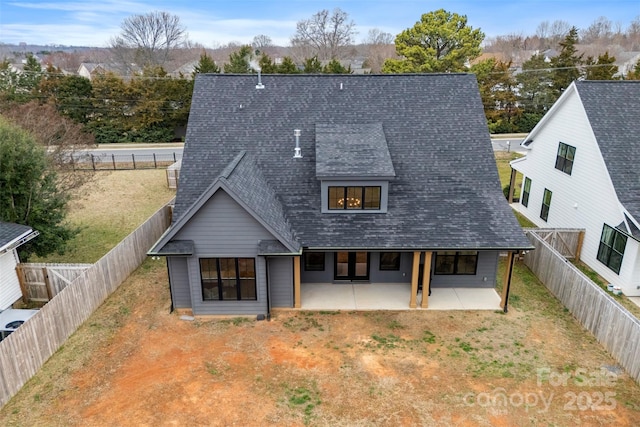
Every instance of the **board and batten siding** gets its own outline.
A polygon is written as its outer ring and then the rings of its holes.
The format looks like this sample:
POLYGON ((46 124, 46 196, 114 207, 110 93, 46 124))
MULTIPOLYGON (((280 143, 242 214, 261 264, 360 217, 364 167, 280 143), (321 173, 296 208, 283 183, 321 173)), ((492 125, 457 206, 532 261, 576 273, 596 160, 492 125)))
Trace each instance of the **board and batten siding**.
POLYGON ((16 271, 16 266, 18 262, 17 256, 14 250, 9 251, 4 253, 0 253, 0 311, 7 309, 15 302, 22 297, 22 293, 16 271))
POLYGON ((530 148, 523 160, 514 162, 513 167, 525 177, 532 179, 528 207, 523 206, 520 200, 515 208, 540 228, 577 228, 586 229, 580 259, 609 282, 622 288, 626 295, 640 295, 634 286, 630 286, 637 258, 637 243, 628 239, 627 247, 619 276, 596 259, 604 222, 614 228, 623 221, 620 205, 596 140, 578 94, 573 87, 546 122, 537 130, 530 148), (560 141, 576 148, 575 156, 571 176, 554 168, 560 141), (541 206, 545 188, 553 192, 547 222, 540 218, 541 206))
POLYGON ((432 257, 432 266, 431 287, 441 288, 448 287, 475 288, 494 288, 496 285, 496 277, 497 273, 499 252, 495 251, 479 251, 476 273, 475 275, 438 275, 434 274, 436 254, 435 252, 432 257))
POLYGON ((248 315, 267 314, 266 281, 266 264, 264 258, 257 255, 258 244, 259 240, 274 240, 274 236, 248 212, 223 190, 218 190, 181 229, 174 237, 175 240, 194 240, 194 255, 186 258, 188 266, 191 304, 194 315, 248 315), (212 257, 254 258, 256 270, 257 301, 203 301, 202 294, 199 258, 214 258, 212 257))
POLYGON ((191 308, 191 295, 190 290, 188 266, 186 257, 168 257, 167 259, 172 301, 173 309, 191 308))
POLYGON ((293 257, 267 257, 268 269, 268 275, 270 295, 270 302, 272 307, 279 308, 291 308, 294 304, 293 264, 293 257))

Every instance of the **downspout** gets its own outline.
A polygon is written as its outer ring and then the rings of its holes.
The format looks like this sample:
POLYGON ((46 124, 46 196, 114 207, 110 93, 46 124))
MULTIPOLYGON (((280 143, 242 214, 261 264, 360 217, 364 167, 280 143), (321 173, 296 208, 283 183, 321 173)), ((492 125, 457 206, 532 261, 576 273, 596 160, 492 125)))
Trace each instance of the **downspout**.
POLYGON ((269 276, 268 257, 265 256, 265 264, 266 286, 266 297, 267 309, 266 320, 269 321, 271 320, 270 315, 271 311, 270 300, 270 295, 269 276))
POLYGON ((508 313, 508 301, 510 289, 511 282, 512 278, 513 268, 515 262, 516 256, 519 252, 517 250, 511 258, 511 261, 507 268, 508 268, 508 277, 506 287, 505 300, 503 309, 504 313, 508 313))

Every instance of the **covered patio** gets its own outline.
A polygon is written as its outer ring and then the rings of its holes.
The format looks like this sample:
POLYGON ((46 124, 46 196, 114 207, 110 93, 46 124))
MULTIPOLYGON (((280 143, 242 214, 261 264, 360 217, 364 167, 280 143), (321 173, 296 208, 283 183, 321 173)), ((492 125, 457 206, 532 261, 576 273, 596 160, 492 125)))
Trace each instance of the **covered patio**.
MULTIPOLYGON (((301 286, 301 310, 410 310, 411 284, 363 284, 353 283, 351 284, 305 284, 301 286)), ((501 310, 501 298, 494 288, 453 288, 432 288, 427 310, 501 310)), ((422 301, 422 294, 420 291, 417 298, 418 302, 422 301)))

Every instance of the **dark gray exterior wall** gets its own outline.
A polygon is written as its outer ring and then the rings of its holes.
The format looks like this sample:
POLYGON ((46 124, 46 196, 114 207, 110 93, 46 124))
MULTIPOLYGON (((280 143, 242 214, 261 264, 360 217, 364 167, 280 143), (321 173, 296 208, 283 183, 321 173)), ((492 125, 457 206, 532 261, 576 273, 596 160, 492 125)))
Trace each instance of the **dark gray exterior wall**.
POLYGON ((270 302, 272 307, 279 308, 289 308, 293 307, 294 292, 293 277, 293 261, 292 257, 267 257, 270 295, 270 302))
MULTIPOLYGON (((437 275, 433 274, 435 262, 435 253, 433 254, 431 270, 432 272, 431 287, 467 287, 490 288, 495 287, 498 257, 499 253, 495 251, 481 251, 478 255, 477 275, 437 275)), ((370 255, 370 283, 410 283, 411 279, 413 259, 413 252, 401 252, 400 271, 379 271, 379 259, 380 253, 373 251, 370 255)), ((326 252, 325 257, 325 271, 305 271, 303 262, 301 274, 301 283, 332 283, 334 279, 334 252, 326 252)))
POLYGON ((211 198, 189 221, 175 236, 175 240, 194 240, 194 255, 187 258, 190 288, 190 296, 194 315, 206 315, 210 314, 225 315, 238 315, 267 314, 266 281, 266 265, 265 258, 257 255, 257 248, 259 240, 271 240, 275 237, 227 194, 221 190, 214 194, 211 198), (199 259, 213 257, 247 257, 254 258, 256 263, 257 301, 203 301, 199 263, 199 259))
POLYGON ((191 308, 191 301, 187 257, 168 257, 167 262, 169 274, 172 302, 173 308, 191 308))

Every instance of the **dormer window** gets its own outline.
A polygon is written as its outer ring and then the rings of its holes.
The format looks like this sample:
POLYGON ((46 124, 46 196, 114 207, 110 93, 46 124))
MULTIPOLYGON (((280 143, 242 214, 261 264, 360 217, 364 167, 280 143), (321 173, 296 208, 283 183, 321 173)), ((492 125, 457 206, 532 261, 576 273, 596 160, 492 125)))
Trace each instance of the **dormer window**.
POLYGON ((381 206, 381 186, 328 186, 328 210, 380 210, 381 206))
POLYGON ((396 176, 381 122, 360 124, 316 124, 316 178, 321 181, 321 209, 323 213, 387 213, 389 184, 396 176))

